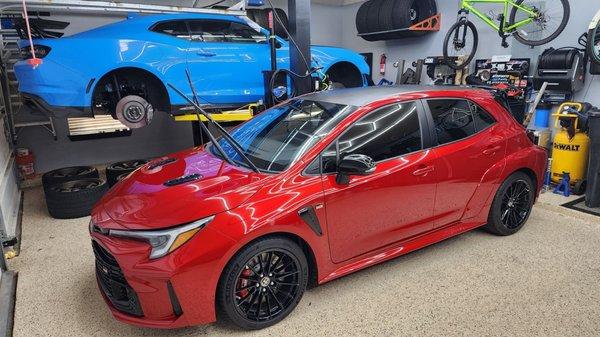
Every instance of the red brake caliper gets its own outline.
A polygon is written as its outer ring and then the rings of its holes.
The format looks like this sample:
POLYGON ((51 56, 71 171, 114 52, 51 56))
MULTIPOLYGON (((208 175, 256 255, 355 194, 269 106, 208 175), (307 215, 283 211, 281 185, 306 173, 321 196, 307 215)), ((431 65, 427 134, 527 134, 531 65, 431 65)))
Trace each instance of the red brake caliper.
MULTIPOLYGON (((250 281, 246 279, 242 279, 240 278, 239 280, 238 289, 247 287, 249 285, 250 281)), ((242 271, 241 276, 248 277, 249 277, 254 273, 247 267, 242 271)), ((241 298, 245 298, 249 293, 248 289, 243 290, 239 292, 239 297, 241 298)))

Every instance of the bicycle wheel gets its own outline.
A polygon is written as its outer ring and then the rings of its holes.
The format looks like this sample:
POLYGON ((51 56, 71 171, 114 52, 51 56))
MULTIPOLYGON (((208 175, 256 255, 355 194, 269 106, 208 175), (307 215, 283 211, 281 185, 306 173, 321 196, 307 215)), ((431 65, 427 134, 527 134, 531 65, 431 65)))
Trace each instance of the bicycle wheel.
POLYGON ((588 53, 592 61, 597 64, 600 64, 600 10, 592 22, 589 29, 588 34, 588 39, 587 43, 588 53))
POLYGON ((446 36, 444 41, 443 54, 445 62, 449 67, 456 70, 460 70, 466 67, 472 60, 476 53, 478 45, 478 34, 476 28, 473 23, 467 20, 460 20, 451 27, 446 36))
POLYGON ((511 26, 519 22, 533 18, 531 22, 525 25, 516 28, 514 36, 517 41, 526 45, 533 46, 537 46, 545 44, 553 40, 560 35, 568 23, 570 14, 570 8, 568 0, 545 0, 543 3, 538 0, 517 0, 511 11, 509 25, 511 26), (516 6, 524 7, 529 9, 537 14, 534 16, 516 6))

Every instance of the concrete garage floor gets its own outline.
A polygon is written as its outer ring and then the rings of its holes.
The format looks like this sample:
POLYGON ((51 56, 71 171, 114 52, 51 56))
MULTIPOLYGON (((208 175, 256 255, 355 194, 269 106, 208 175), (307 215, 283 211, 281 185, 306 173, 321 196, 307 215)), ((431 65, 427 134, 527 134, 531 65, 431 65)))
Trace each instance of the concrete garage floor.
POLYGON ((582 215, 549 204, 562 200, 546 194, 549 203, 538 203, 527 225, 516 236, 501 238, 477 230, 340 279, 308 291, 296 310, 284 321, 269 329, 248 333, 220 324, 170 331, 142 329, 121 324, 112 318, 96 287, 94 272, 94 262, 87 230, 88 218, 64 221, 51 219, 46 212, 41 189, 32 189, 25 192, 21 256, 10 261, 11 268, 19 271, 14 336, 197 336, 204 335, 285 336, 348 336, 600 336, 600 221, 592 216, 582 215))

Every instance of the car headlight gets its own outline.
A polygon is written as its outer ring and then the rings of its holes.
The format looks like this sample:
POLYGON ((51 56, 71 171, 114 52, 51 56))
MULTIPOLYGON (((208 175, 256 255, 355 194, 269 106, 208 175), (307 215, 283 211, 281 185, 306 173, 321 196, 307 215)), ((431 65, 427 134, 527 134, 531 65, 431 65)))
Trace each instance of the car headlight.
POLYGON ((149 258, 154 259, 162 257, 175 250, 191 239, 194 235, 210 222, 215 216, 211 216, 185 225, 163 230, 141 231, 115 230, 109 230, 109 235, 111 236, 135 239, 144 240, 150 244, 152 248, 149 258))

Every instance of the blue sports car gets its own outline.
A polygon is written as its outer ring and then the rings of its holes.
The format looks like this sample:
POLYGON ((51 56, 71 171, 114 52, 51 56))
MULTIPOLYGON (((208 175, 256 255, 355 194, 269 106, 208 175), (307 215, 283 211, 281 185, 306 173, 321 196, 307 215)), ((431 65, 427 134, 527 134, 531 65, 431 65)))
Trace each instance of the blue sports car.
MULTIPOLYGON (((263 71, 270 70, 270 52, 267 31, 245 17, 219 14, 180 14, 141 15, 67 37, 34 40, 36 57, 42 59, 42 64, 34 68, 27 60, 32 58, 28 41, 20 40, 21 60, 14 65, 22 97, 53 116, 105 114, 121 111, 132 125, 144 113, 139 109, 153 109, 174 114, 182 113, 188 103, 166 84, 169 83, 191 95, 191 90, 184 71, 188 69, 201 102, 206 108, 223 109, 258 101, 264 98, 263 71)), ((321 46, 312 46, 312 66, 320 68, 336 86, 355 87, 366 85, 369 68, 362 56, 346 49, 321 46)), ((289 42, 278 37, 277 68, 289 68, 289 42)))

